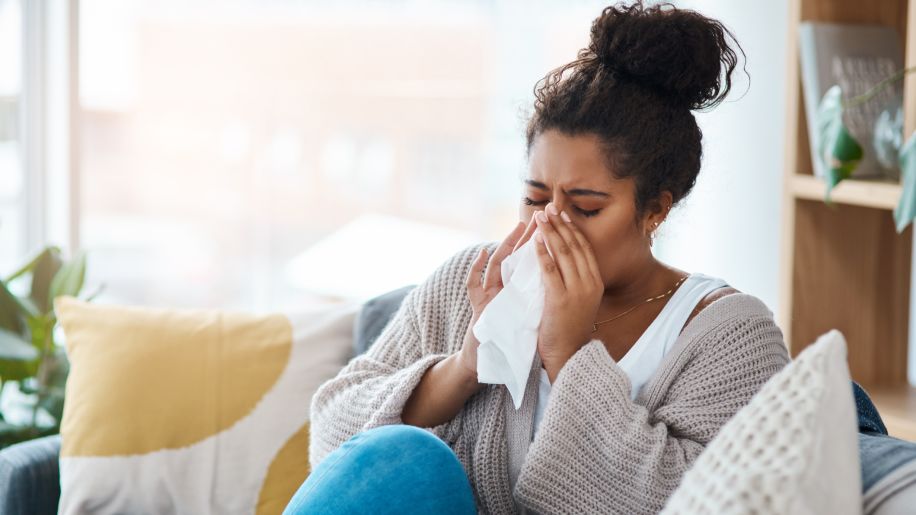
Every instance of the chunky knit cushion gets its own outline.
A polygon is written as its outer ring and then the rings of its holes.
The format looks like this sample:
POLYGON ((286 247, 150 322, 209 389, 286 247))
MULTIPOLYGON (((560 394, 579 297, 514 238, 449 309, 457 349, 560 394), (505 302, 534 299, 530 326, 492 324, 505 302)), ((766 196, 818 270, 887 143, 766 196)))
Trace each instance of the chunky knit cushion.
POLYGON ((684 476, 680 485, 669 499, 662 514, 718 514, 741 513, 780 514, 843 514, 862 513, 861 486, 855 408, 846 361, 846 344, 841 332, 831 330, 806 349, 792 362, 769 380, 744 408, 725 424, 684 476))

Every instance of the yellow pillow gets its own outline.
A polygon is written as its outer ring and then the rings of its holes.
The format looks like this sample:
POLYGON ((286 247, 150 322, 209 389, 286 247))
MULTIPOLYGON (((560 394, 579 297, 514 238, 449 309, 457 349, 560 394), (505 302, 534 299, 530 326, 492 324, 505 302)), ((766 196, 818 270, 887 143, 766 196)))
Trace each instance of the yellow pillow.
POLYGON ((63 329, 71 368, 67 384, 62 426, 60 513, 280 513, 308 473, 308 419, 311 396, 321 383, 334 376, 350 357, 353 321, 360 305, 353 303, 332 304, 290 314, 257 315, 215 310, 176 310, 97 305, 62 296, 54 304, 63 329))

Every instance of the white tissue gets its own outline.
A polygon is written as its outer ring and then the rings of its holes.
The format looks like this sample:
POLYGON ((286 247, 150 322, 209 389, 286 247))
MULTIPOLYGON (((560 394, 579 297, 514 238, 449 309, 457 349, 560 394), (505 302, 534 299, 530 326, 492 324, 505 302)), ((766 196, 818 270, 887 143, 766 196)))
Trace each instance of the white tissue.
POLYGON ((473 328, 473 332, 480 344, 477 353, 478 382, 492 384, 505 384, 517 410, 521 405, 537 345, 537 337, 544 304, 544 287, 534 239, 535 232, 531 238, 502 261, 501 270, 503 289, 487 304, 473 328))

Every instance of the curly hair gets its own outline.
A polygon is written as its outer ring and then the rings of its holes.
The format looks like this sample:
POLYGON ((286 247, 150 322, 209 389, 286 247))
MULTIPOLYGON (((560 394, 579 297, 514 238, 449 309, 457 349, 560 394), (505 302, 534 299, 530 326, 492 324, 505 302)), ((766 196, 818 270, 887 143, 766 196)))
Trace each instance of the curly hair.
POLYGON ((534 109, 526 128, 528 155, 537 136, 547 130, 554 129, 571 136, 592 132, 600 138, 609 170, 617 178, 634 177, 636 184, 636 208, 639 215, 664 191, 670 191, 675 204, 685 197, 695 185, 702 157, 702 135, 692 111, 709 109, 722 102, 732 87, 732 75, 738 63, 738 54, 729 44, 729 38, 744 53, 732 34, 722 23, 690 10, 679 9, 668 3, 646 7, 639 1, 629 6, 621 4, 606 7, 592 23, 589 45, 578 52, 577 59, 551 71, 536 83, 534 109))

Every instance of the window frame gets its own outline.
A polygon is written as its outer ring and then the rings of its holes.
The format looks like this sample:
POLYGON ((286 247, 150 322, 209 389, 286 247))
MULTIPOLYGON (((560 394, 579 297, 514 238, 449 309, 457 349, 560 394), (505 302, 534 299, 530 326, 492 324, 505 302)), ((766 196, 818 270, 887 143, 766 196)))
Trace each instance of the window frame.
POLYGON ((71 253, 79 248, 79 167, 77 137, 78 62, 79 42, 78 34, 79 0, 20 0, 22 16, 22 78, 19 117, 23 180, 24 249, 28 255, 34 253, 46 245, 56 245, 71 253))

